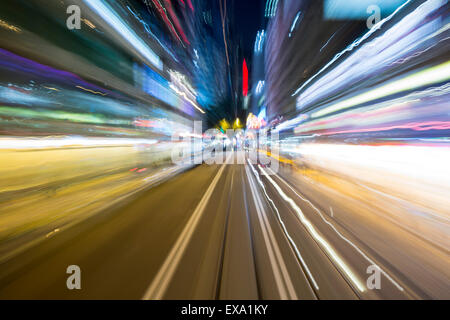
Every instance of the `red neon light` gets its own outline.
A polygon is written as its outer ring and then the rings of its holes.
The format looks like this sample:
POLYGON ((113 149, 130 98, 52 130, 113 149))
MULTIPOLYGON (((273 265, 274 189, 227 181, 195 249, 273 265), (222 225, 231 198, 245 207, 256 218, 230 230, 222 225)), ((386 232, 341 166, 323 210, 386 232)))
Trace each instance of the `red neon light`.
POLYGON ((187 0, 188 4, 188 5, 192 11, 193 12, 194 12, 194 8, 192 3, 191 0, 187 0))
POLYGON ((245 98, 248 94, 248 70, 246 61, 244 58, 243 65, 243 95, 245 98))

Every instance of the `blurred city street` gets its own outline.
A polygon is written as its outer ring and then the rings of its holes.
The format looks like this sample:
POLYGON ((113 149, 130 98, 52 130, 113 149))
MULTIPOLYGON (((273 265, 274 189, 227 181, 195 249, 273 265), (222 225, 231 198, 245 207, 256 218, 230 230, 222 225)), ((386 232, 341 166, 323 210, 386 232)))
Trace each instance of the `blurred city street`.
POLYGON ((393 1, 293 0, 63 0, 3 0, 0 9, 0 300, 23 299, 86 300, 409 300, 450 299, 450 7, 447 0, 397 0, 393 1))

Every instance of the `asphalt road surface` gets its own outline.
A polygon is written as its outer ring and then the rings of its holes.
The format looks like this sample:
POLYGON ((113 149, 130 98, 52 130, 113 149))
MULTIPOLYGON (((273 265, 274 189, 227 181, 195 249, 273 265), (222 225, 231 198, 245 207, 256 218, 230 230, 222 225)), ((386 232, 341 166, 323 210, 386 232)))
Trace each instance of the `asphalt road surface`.
POLYGON ((271 169, 248 163, 244 165, 206 165, 198 166, 152 188, 147 189, 68 229, 54 234, 30 249, 3 263, 0 268, 0 299, 397 299, 450 298, 449 285, 449 252, 391 221, 382 217, 373 208, 355 205, 340 193, 327 192, 311 179, 300 174, 291 166, 282 166, 277 174, 267 175, 271 169), (66 285, 67 269, 72 264, 81 268, 81 290, 69 290, 66 285))

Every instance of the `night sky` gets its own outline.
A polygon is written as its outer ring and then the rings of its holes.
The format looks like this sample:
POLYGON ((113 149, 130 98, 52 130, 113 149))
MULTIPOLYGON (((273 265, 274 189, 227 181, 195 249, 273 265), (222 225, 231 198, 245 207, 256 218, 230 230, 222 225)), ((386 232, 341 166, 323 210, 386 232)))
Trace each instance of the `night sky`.
POLYGON ((242 44, 244 45, 245 55, 247 59, 251 59, 251 57, 257 32, 261 27, 264 19, 263 12, 265 4, 265 0, 227 0, 233 2, 233 12, 234 16, 232 21, 230 22, 236 24, 233 26, 235 30, 239 30, 239 36, 242 40, 242 44))

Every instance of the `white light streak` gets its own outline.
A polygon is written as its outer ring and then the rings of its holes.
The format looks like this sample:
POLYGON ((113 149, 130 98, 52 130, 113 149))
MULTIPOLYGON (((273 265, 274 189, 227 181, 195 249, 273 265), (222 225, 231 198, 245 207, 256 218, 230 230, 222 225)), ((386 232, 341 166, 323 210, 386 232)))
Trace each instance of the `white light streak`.
POLYGON ((149 139, 111 138, 81 137, 77 137, 65 136, 67 137, 29 138, 21 138, 17 137, 7 138, 0 138, 0 149, 23 149, 46 148, 78 147, 91 147, 114 146, 137 145, 152 145, 158 143, 158 140, 149 139))
POLYGON ((268 181, 272 184, 279 194, 292 208, 297 214, 300 220, 309 232, 316 242, 318 242, 320 245, 327 253, 330 257, 347 276, 356 287, 359 291, 364 292, 366 287, 363 284, 353 272, 351 269, 343 260, 334 249, 316 230, 312 224, 305 216, 302 211, 292 199, 286 195, 278 185, 267 173, 260 165, 260 169, 268 181))
POLYGON ((101 0, 85 0, 89 7, 92 9, 106 22, 116 31, 121 35, 124 40, 125 40, 137 50, 149 63, 162 70, 163 64, 160 58, 151 50, 149 46, 145 44, 143 40, 125 23, 112 8, 101 0))

